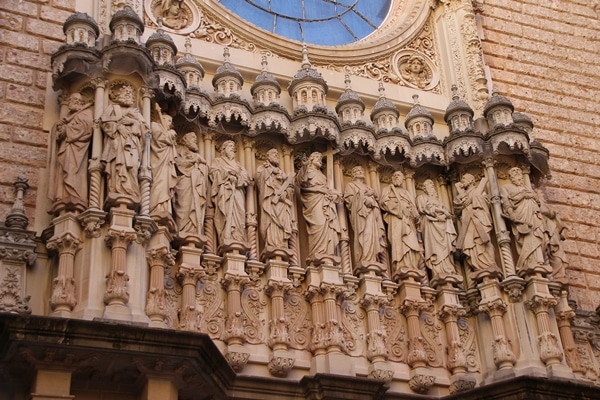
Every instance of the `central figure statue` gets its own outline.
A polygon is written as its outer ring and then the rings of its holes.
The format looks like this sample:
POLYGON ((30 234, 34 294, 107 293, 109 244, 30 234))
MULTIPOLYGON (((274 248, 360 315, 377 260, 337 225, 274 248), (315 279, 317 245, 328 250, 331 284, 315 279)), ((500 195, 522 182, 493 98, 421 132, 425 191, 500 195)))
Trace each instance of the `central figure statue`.
POLYGON ((214 223, 219 237, 220 246, 228 246, 235 243, 247 246, 247 240, 245 218, 245 188, 250 182, 247 171, 235 158, 235 142, 228 140, 221 145, 221 156, 216 158, 212 161, 209 174, 212 185, 212 198, 215 209, 214 223))
POLYGON ((342 195, 328 186, 326 177, 321 171, 323 155, 318 152, 314 152, 309 156, 307 164, 299 171, 297 181, 300 189, 303 206, 303 215, 307 226, 308 238, 309 261, 320 261, 324 256, 335 257, 340 234, 340 227, 336 207, 336 203, 342 202, 342 195))

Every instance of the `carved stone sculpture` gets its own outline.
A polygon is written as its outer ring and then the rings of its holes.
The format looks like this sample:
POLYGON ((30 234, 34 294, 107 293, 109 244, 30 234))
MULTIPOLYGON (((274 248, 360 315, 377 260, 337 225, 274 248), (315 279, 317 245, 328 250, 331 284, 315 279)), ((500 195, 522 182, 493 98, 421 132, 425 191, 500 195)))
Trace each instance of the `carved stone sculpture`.
POLYGON ((303 214, 306 223, 308 235, 308 260, 317 262, 325 256, 335 256, 340 234, 340 225, 336 208, 336 204, 342 201, 342 195, 328 186, 326 177, 321 171, 323 157, 321 153, 315 152, 309 156, 307 164, 299 171, 297 179, 300 189, 303 206, 303 214))
POLYGON ((261 207, 260 224, 260 232, 265 244, 264 257, 277 253, 288 255, 289 239, 291 238, 294 220, 292 209, 294 192, 293 179, 293 174, 286 175, 280 167, 280 158, 278 150, 274 148, 267 151, 267 160, 256 170, 256 181, 258 188, 261 207))
POLYGON ((175 160, 176 169, 178 173, 177 183, 175 187, 174 214, 177 227, 180 233, 187 232, 197 235, 202 235, 207 203, 207 192, 208 166, 205 160, 199 153, 196 133, 190 132, 183 136, 180 149, 175 160))
POLYGON ((90 103, 86 104, 79 93, 74 93, 69 96, 67 103, 69 114, 54 125, 51 134, 51 147, 49 167, 49 187, 48 197, 50 201, 50 212, 55 212, 62 209, 84 211, 88 206, 88 188, 87 167, 88 154, 93 125, 93 111, 90 103))
POLYGON ((426 266, 432 271, 433 277, 443 277, 449 275, 455 275, 456 273, 452 258, 452 254, 455 249, 455 243, 457 234, 453 224, 451 213, 439 198, 433 180, 427 179, 423 183, 425 193, 417 197, 416 202, 417 208, 421 216, 421 227, 423 238, 425 261, 426 266))
POLYGON ((188 23, 188 19, 183 10, 183 6, 184 0, 161 0, 160 7, 157 11, 157 17, 161 17, 164 25, 170 28, 175 29, 180 29, 185 27, 188 23))
POLYGON ((177 176, 175 166, 175 159, 177 155, 176 146, 176 133, 172 128, 172 116, 164 114, 158 109, 158 121, 151 122, 151 154, 152 184, 150 194, 150 215, 161 219, 170 218, 172 211, 172 207, 171 200, 173 197, 177 180, 177 176))
POLYGON ((542 216, 546 245, 545 250, 545 254, 548 259, 549 263, 552 268, 552 276, 555 280, 564 284, 568 284, 568 279, 565 274, 565 270, 567 265, 566 257, 562 242, 565 240, 564 231, 566 228, 557 214, 546 202, 543 193, 539 190, 536 191, 542 216))
POLYGON ((400 66, 401 75, 404 80, 412 84, 417 87, 422 89, 431 83, 432 79, 431 74, 427 67, 425 60, 421 56, 417 55, 412 55, 406 62, 406 63, 400 66))
POLYGON ((221 246, 229 246, 235 243, 239 245, 247 246, 247 241, 245 217, 245 188, 250 182, 246 169, 235 159, 235 142, 228 140, 221 145, 221 156, 214 159, 211 164, 209 173, 212 184, 212 198, 215 209, 214 221, 221 246))
POLYGON ((395 171, 392 176, 392 181, 390 185, 383 190, 381 198, 381 207, 384 212, 384 218, 388 227, 388 239, 391 244, 391 252, 392 272, 393 278, 402 277, 407 274, 413 274, 422 275, 422 271, 419 270, 423 262, 422 253, 422 246, 418 239, 416 226, 419 216, 412 195, 401 186, 404 181, 404 174, 400 171, 395 171))
POLYGON ((487 195, 485 191, 485 186, 488 180, 484 177, 480 182, 478 186, 475 186, 475 180, 473 174, 465 173, 461 179, 461 181, 456 183, 457 195, 454 201, 455 211, 461 215, 461 228, 456 243, 456 248, 461 250, 466 257, 466 262, 474 272, 487 271, 498 271, 495 261, 494 250, 490 234, 493 227, 488 205, 487 195))
POLYGON ((352 174, 353 180, 345 186, 344 199, 349 211, 351 224, 354 231, 353 250, 354 248, 354 261, 360 267, 369 268, 369 266, 379 268, 376 272, 383 275, 387 275, 385 267, 380 263, 383 251, 386 251, 387 243, 384 226, 378 201, 378 196, 374 190, 365 183, 365 173, 363 167, 357 166, 352 169, 352 174))
POLYGON ((510 183, 503 186, 501 190, 503 211, 510 220, 513 234, 516 241, 517 249, 519 255, 516 265, 517 272, 544 264, 543 250, 544 242, 544 229, 542 217, 538 200, 536 193, 529 186, 525 184, 523 174, 520 168, 514 167, 509 170, 510 183))
POLYGON ((114 193, 118 197, 129 196, 135 203, 139 202, 139 190, 138 174, 142 151, 142 141, 149 128, 144 118, 135 104, 135 96, 133 88, 127 84, 113 89, 110 96, 113 103, 106 108, 101 118, 101 127, 105 135, 105 142, 101 160, 105 166, 109 195, 109 200, 114 193))

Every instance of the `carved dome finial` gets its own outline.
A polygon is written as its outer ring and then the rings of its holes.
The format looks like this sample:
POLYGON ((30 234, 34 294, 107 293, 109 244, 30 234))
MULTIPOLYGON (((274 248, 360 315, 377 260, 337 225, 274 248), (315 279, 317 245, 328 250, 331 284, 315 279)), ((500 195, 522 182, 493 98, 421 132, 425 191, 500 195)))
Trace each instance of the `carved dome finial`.
POLYGON ((379 96, 380 99, 384 99, 385 97, 385 89, 382 81, 380 81, 379 84, 378 88, 379 96))
POLYGON ((308 55, 308 49, 306 44, 303 44, 302 53, 302 62, 301 67, 304 69, 308 69, 312 67, 308 55))
POLYGON ((345 74, 345 79, 344 81, 345 85, 345 89, 346 91, 350 91, 351 89, 351 81, 349 75, 350 74, 345 74))
POLYGON ((454 83, 451 87, 452 95, 452 100, 456 101, 459 100, 458 89, 457 85, 455 84, 454 83))
POLYGON ((225 45, 223 53, 224 61, 225 64, 229 64, 230 62, 230 54, 229 47, 225 45))

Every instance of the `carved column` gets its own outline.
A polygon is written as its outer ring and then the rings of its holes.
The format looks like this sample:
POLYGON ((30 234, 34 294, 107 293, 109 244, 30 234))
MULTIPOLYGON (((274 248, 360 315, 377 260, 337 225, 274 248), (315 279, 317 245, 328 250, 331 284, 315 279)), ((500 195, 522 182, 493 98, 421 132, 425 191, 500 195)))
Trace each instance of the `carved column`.
POLYGON ((344 342, 342 329, 338 311, 337 296, 340 292, 340 290, 336 285, 327 283, 321 283, 321 290, 323 297, 323 304, 325 320, 325 326, 327 341, 327 352, 341 352, 344 346, 344 342))
MULTIPOLYGON (((336 205, 341 231, 340 243, 341 263, 341 270, 343 275, 352 275, 351 252, 350 254, 349 241, 350 239, 349 234, 347 217, 345 208, 343 203, 338 203, 336 205)), ((343 193, 343 172, 340 164, 341 160, 339 157, 333 160, 334 189, 340 193, 343 193)))
MULTIPOLYGON (((210 180, 207 180, 207 200, 204 224, 204 234, 206 235, 207 241, 205 247, 206 252, 212 254, 216 254, 216 234, 214 224, 214 206, 210 194, 212 192, 210 180)), ((210 133, 206 133, 204 136, 204 147, 205 151, 204 155, 207 165, 211 165, 212 160, 214 157, 214 144, 213 142, 214 134, 210 133)))
POLYGON ((504 219, 502 210, 500 194, 496 172, 494 168, 495 162, 492 157, 488 157, 483 161, 486 171, 486 175, 488 179, 488 189, 491 196, 492 214, 494 222, 494 226, 498 244, 500 249, 502 266, 505 277, 516 275, 516 271, 510 245, 511 238, 504 219))
POLYGON ((407 320, 408 330, 408 347, 407 362, 413 369, 426 367, 427 359, 427 355, 421 334, 419 320, 421 311, 426 307, 426 303, 422 299, 418 300, 414 299, 405 299, 402 303, 400 310, 405 316, 407 320))
MULTIPOLYGON (((292 200, 292 215, 294 219, 292 223, 292 233, 289 242, 290 249, 292 253, 290 260, 290 266, 299 266, 300 254, 299 244, 297 212, 297 204, 295 195, 297 191, 294 191, 294 197, 292 200)), ((286 174, 290 174, 294 173, 294 168, 292 158, 292 147, 283 145, 282 149, 284 164, 284 169, 286 174)))
POLYGON ((565 352, 565 358, 567 363, 574 372, 584 375, 586 371, 582 364, 577 351, 577 346, 575 342, 572 329, 571 324, 576 315, 574 310, 569 305, 567 299, 568 294, 566 290, 562 290, 555 312, 561 340, 563 348, 565 352))
POLYGON ((372 363, 385 362, 388 357, 388 351, 386 345, 386 336, 385 329, 382 327, 379 313, 380 307, 386 303, 387 299, 383 296, 378 296, 367 294, 363 296, 362 305, 367 313, 367 320, 368 332, 366 337, 367 343, 367 357, 372 363))
POLYGON ((50 305, 54 313, 71 313, 77 302, 75 291, 74 266, 75 255, 80 248, 81 240, 68 231, 60 237, 53 237, 48 241, 47 246, 49 249, 58 251, 59 257, 58 275, 53 281, 52 294, 50 300, 50 305))
POLYGON ((232 252, 224 254, 223 259, 224 276, 221 282, 227 293, 226 303, 227 311, 225 318, 225 325, 223 339, 227 344, 227 349, 225 357, 232 368, 236 371, 241 371, 244 367, 250 355, 248 351, 243 348, 243 344, 246 340, 245 323, 245 316, 241 302, 241 295, 243 290, 250 282, 250 278, 244 270, 246 256, 232 252))
POLYGON ((166 327, 165 321, 168 314, 167 310, 165 292, 165 281, 164 277, 165 271, 165 266, 170 266, 174 265, 174 259, 168 246, 167 247, 153 248, 147 252, 147 259, 150 269, 150 282, 148 292, 146 298, 146 305, 145 309, 146 313, 150 319, 150 326, 159 327, 166 327))
POLYGON ((549 309, 553 307, 557 304, 557 300, 552 297, 546 297, 536 295, 526 303, 529 309, 535 314, 539 333, 538 338, 538 343, 540 354, 540 359, 544 362, 546 366, 550 366, 558 364, 562 361, 563 355, 556 336, 550 329, 549 309))
POLYGON ((198 309, 196 298, 196 287, 199 279, 206 275, 204 268, 201 264, 202 250, 193 246, 181 246, 179 250, 179 267, 177 276, 182 286, 181 306, 179 310, 179 328, 188 331, 199 331, 199 322, 201 310, 198 309))
POLYGON ((131 320, 131 312, 127 306, 129 299, 128 285, 129 277, 127 271, 127 250, 132 241, 136 239, 136 234, 131 225, 134 214, 133 210, 128 210, 124 203, 120 207, 111 209, 112 224, 105 238, 106 243, 111 249, 111 269, 107 276, 107 287, 104 294, 104 300, 106 307, 104 314, 104 318, 122 319, 131 320))
MULTIPOLYGON (((257 227, 258 225, 256 208, 255 187, 254 179, 252 178, 246 189, 246 220, 249 248, 249 259, 254 260, 258 260, 258 242, 257 227)), ((245 138, 242 142, 243 143, 245 159, 245 167, 250 177, 255 177, 255 165, 253 153, 253 141, 245 138)))
MULTIPOLYGON (((148 216, 150 212, 150 195, 152 180, 151 166, 150 160, 151 152, 150 148, 151 144, 151 132, 146 132, 143 144, 143 152, 141 164, 139 172, 140 192, 141 203, 140 210, 140 215, 148 216)), ((142 101, 142 114, 148 126, 151 126, 151 100, 153 96, 153 90, 148 87, 144 87, 141 89, 142 101)))
POLYGON ((94 119, 94 123, 92 141, 92 153, 88 169, 90 173, 89 204, 90 209, 101 209, 101 197, 102 193, 101 188, 101 174, 103 168, 100 161, 103 146, 102 139, 102 132, 100 126, 100 119, 103 113, 105 105, 104 102, 105 89, 108 82, 103 78, 99 77, 92 80, 92 82, 95 86, 94 119))
POLYGON ((512 368, 516 362, 516 358, 512 350, 510 340, 506 337, 503 316, 506 311, 506 305, 502 299, 498 297, 489 301, 483 302, 479 305, 479 310, 488 314, 491 320, 493 339, 493 354, 494 362, 498 369, 512 368))
POLYGON ((288 328, 288 321, 285 314, 284 303, 284 296, 287 291, 292 288, 292 283, 287 277, 287 269, 288 263, 278 259, 268 261, 266 273, 268 278, 267 289, 267 293, 271 298, 271 308, 270 331, 268 344, 273 351, 269 361, 268 368, 270 373, 275 376, 285 377, 295 364, 295 358, 292 354, 288 352, 288 344, 290 340, 288 328))
POLYGON ((453 375, 467 372, 467 363, 460 339, 460 335, 458 327, 458 318, 466 314, 464 308, 457 305, 443 305, 440 310, 439 315, 446 327, 447 342, 448 360, 447 366, 451 373, 453 375))
POLYGON ((313 326, 312 336, 310 346, 311 351, 315 357, 326 353, 327 342, 325 328, 325 316, 323 300, 322 296, 318 287, 309 286, 306 293, 307 300, 310 301, 313 326))
POLYGON ((241 293, 244 287, 249 281, 249 277, 233 274, 226 274, 222 282, 223 286, 227 292, 227 311, 225 332, 224 339, 228 345, 242 345, 244 341, 244 328, 243 313, 241 305, 241 293))
POLYGON ((287 321, 284 310, 284 293, 292 287, 291 282, 286 282, 269 280, 267 287, 267 293, 271 299, 271 314, 270 327, 269 346, 274 350, 287 350, 289 339, 287 321))

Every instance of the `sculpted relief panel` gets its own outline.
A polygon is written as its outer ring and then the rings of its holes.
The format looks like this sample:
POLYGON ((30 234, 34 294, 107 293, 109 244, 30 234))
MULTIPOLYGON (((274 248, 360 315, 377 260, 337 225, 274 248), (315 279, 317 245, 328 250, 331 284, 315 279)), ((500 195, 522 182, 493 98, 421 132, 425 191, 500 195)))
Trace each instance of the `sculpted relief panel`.
MULTIPOLYGON (((327 108, 325 79, 313 69, 307 55, 292 83, 290 96, 303 103, 290 112, 277 102, 281 85, 265 69, 252 85, 253 105, 241 91, 244 76, 227 60, 214 71, 213 93, 188 87, 179 64, 158 67, 159 61, 126 28, 118 33, 128 38, 102 49, 87 49, 101 79, 93 80, 75 67, 57 73, 55 83, 68 98, 52 131, 50 208, 47 247, 55 256, 46 258, 53 275, 52 316, 102 318, 209 334, 235 371, 249 370, 278 377, 303 376, 308 370, 388 381, 395 391, 461 390, 482 382, 483 377, 534 363, 542 370, 557 368, 571 327, 563 322, 559 339, 555 310, 568 312, 562 220, 544 201, 541 184, 549 171, 538 169, 528 157, 535 144, 525 150, 505 145, 515 135, 527 139, 525 128, 507 118, 499 129, 474 130, 472 109, 455 95, 444 116, 450 130, 445 140, 408 134, 399 123, 394 104, 382 92, 380 109, 388 120, 377 131, 363 118, 364 104, 348 90, 338 103, 354 102, 356 119, 349 123, 327 108), (196 115, 185 109, 186 96, 203 98, 206 105, 225 113, 238 108, 240 117, 216 118, 212 110, 196 115), (290 122, 291 131, 274 125, 255 132, 254 117, 270 113, 290 122), (341 133, 354 129, 380 146, 365 147, 340 144, 341 133), (517 333, 526 329, 537 332, 531 340, 539 345, 526 356, 517 333), (140 67, 132 75, 123 75, 120 52, 140 67), (182 94, 158 84, 166 76, 188 89, 182 94), (308 109, 302 93, 315 93, 315 107, 308 109), (275 93, 269 105, 257 97, 267 89, 275 93), (94 88, 94 102, 84 100, 82 88, 94 88), (402 151, 391 151, 380 143, 401 142, 402 151), (455 141, 467 141, 469 151, 456 151, 455 141), (440 157, 419 158, 414 153, 433 152, 440 157), (86 236, 87 225, 94 225, 97 235, 86 236)), ((399 78, 420 89, 430 87, 436 79, 430 57, 425 51, 398 58, 399 78)), ((54 61, 68 65, 81 57, 82 44, 64 47, 54 61)), ((193 4, 185 2, 152 2, 152 12, 177 6, 180 13, 193 4)), ((425 126, 432 125, 424 106, 416 104, 411 115, 425 126)), ((136 18, 125 8, 115 19, 135 25, 136 18)), ((495 97, 486 107, 491 117, 504 100, 495 97)))

